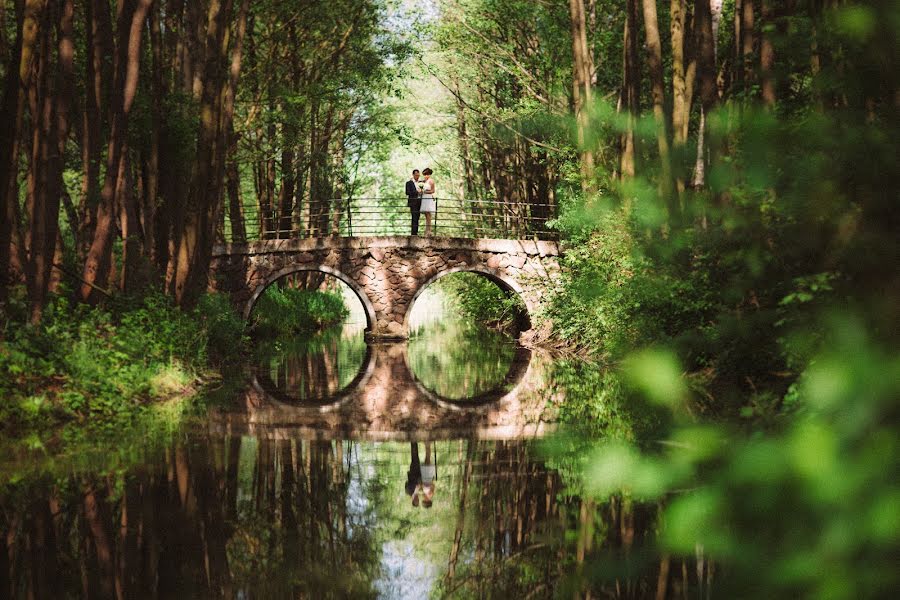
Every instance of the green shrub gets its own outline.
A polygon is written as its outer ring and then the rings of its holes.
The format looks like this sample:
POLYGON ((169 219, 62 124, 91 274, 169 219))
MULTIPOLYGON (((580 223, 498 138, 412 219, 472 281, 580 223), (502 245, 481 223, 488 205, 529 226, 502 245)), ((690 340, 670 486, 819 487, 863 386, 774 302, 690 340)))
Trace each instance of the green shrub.
POLYGON ((246 337, 245 324, 227 297, 221 294, 205 294, 200 300, 195 312, 205 332, 207 354, 214 360, 221 362, 235 357, 235 351, 244 347, 246 343, 246 337))
POLYGON ((349 314, 342 297, 339 293, 271 286, 262 295, 254 308, 251 318, 251 328, 258 335, 270 335, 305 333, 319 331, 342 322, 349 314))
MULTIPOLYGON (((110 309, 74 304, 62 297, 52 298, 38 327, 10 320, 3 324, 3 338, 0 342, 0 428, 6 433, 22 436, 30 429, 52 428, 61 423, 74 420, 93 428, 115 429, 120 424, 131 421, 149 400, 178 392, 207 368, 210 355, 221 361, 239 355, 243 346, 242 324, 225 297, 205 296, 196 310, 186 312, 179 309, 165 296, 152 294, 142 299, 114 302, 110 309)), ((9 314, 20 314, 14 308, 9 314)))
POLYGON ((516 324, 518 316, 526 310, 523 302, 518 295, 508 293, 482 275, 468 272, 459 272, 439 279, 434 285, 449 297, 453 307, 464 322, 470 325, 477 325, 499 329, 507 329, 516 324))

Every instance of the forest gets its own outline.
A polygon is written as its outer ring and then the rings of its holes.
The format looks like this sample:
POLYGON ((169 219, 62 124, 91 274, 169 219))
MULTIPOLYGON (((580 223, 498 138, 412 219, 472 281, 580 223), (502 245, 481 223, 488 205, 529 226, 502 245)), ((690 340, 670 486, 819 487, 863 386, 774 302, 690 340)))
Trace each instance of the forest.
MULTIPOLYGON (((449 572, 431 596, 496 597, 533 591, 536 596, 617 597, 881 598, 900 587, 895 561, 900 545, 898 405, 900 394, 900 185, 900 8, 893 0, 13 0, 0 0, 0 202, 0 430, 5 457, 0 462, 0 595, 56 597, 62 588, 37 584, 20 540, 45 540, 53 528, 46 496, 33 522, 24 518, 25 482, 83 515, 55 527, 94 532, 63 579, 86 597, 124 597, 152 572, 156 597, 186 577, 201 596, 231 597, 241 576, 264 598, 328 588, 329 597, 392 596, 366 587, 379 559, 364 531, 341 522, 337 550, 329 519, 330 550, 348 572, 342 585, 322 583, 338 575, 312 566, 325 538, 303 538, 303 553, 277 581, 228 569, 228 553, 259 551, 257 533, 211 539, 204 567, 196 556, 160 575, 152 542, 104 538, 128 510, 152 520, 158 499, 182 494, 191 526, 231 532, 263 519, 281 535, 304 536, 291 511, 276 505, 274 474, 316 512, 347 511, 351 461, 323 442, 213 440, 213 450, 177 446, 177 469, 189 473, 188 456, 198 452, 197 479, 152 469, 114 485, 131 453, 118 454, 107 475, 76 476, 46 459, 88 453, 145 430, 169 437, 186 418, 208 408, 169 402, 234 391, 230 378, 259 346, 254 337, 286 332, 304 339, 346 318, 347 310, 321 273, 298 275, 263 295, 262 310, 294 315, 244 321, 232 301, 213 290, 213 249, 258 241, 407 234, 409 210, 402 188, 413 168, 432 167, 446 208, 438 208, 437 236, 553 241, 562 248, 559 279, 546 288, 527 343, 554 356, 547 380, 567 394, 558 408, 559 432, 532 448, 467 441, 468 462, 458 457, 459 524, 449 572), (520 535, 513 546, 462 527, 469 476, 509 450, 533 473, 514 500, 485 482, 477 510, 487 516, 490 501, 515 503, 520 535), (493 549, 495 562, 456 565, 468 537, 472 553, 493 549), (548 533, 521 527, 525 508, 554 522, 548 533), (245 470, 272 479, 272 489, 249 489, 245 470), (247 485, 258 515, 241 508, 234 491, 247 485), (328 484, 304 496, 316 477, 328 484)), ((507 329, 522 306, 487 280, 475 277, 443 282, 454 312, 485 327, 507 329)), ((450 364, 411 356, 408 362, 431 374, 450 364)), ((466 353, 438 344, 428 352, 462 361, 466 353)))

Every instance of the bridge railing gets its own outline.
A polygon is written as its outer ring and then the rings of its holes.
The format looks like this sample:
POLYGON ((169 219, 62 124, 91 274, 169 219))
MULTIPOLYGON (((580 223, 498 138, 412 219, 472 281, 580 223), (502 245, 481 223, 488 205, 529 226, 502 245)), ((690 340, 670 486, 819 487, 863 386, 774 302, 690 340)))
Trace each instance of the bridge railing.
MULTIPOLYGON (((380 236, 411 235, 411 215, 405 197, 395 198, 359 198, 335 199, 311 204, 300 211, 295 210, 288 214, 282 214, 278 207, 260 209, 259 205, 243 208, 243 231, 232 222, 230 213, 224 216, 224 239, 230 242, 332 236, 380 236)), ((550 228, 548 222, 556 217, 556 207, 550 204, 522 204, 489 199, 438 198, 432 225, 434 235, 446 237, 558 240, 558 232, 550 228)), ((421 215, 418 234, 423 236, 425 228, 425 216, 421 215)))

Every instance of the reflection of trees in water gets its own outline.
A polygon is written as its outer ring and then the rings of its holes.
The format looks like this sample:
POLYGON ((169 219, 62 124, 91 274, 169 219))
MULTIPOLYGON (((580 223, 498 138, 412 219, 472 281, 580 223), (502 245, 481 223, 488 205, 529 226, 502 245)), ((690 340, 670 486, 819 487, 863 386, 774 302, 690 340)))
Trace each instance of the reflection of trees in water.
POLYGON ((372 596, 370 583, 379 558, 370 540, 364 514, 349 515, 347 467, 341 443, 259 440, 235 438, 174 446, 156 468, 143 468, 124 476, 73 477, 58 482, 43 481, 5 492, 0 503, 0 530, 3 534, 0 555, 0 596, 54 598, 75 595, 87 597, 233 597, 242 590, 248 598, 295 597, 299 594, 372 596))
POLYGON ((697 586, 698 572, 703 578, 703 564, 671 563, 667 557, 660 558, 653 549, 657 508, 616 496, 601 505, 566 494, 560 475, 535 458, 530 443, 516 442, 469 442, 465 460, 458 465, 457 494, 457 514, 445 573, 440 583, 440 596, 463 597, 551 597, 560 595, 627 599, 648 597, 681 598, 697 586))
POLYGON ((355 335, 342 335, 341 330, 331 330, 307 339, 280 340, 277 346, 264 348, 260 352, 260 362, 263 366, 265 375, 281 394, 300 401, 326 399, 335 395, 351 382, 362 367, 366 352, 365 340, 360 332, 355 335))
POLYGON ((561 476, 534 456, 534 446, 526 441, 439 443, 438 500, 432 513, 410 508, 403 487, 410 457, 408 443, 369 445, 347 442, 196 437, 171 446, 154 464, 122 473, 45 479, 9 485, 0 492, 0 597, 225 597, 266 598, 375 596, 385 540, 404 538, 417 540, 413 559, 436 565, 433 595, 459 597, 544 597, 590 591, 594 598, 682 597, 710 572, 707 565, 662 559, 653 551, 657 509, 616 498, 599 506, 566 493, 561 476))
POLYGON ((425 387, 440 396, 448 399, 463 400, 503 387, 516 353, 516 346, 510 338, 500 333, 488 330, 466 328, 457 322, 431 324, 409 342, 408 355, 410 369, 425 387))

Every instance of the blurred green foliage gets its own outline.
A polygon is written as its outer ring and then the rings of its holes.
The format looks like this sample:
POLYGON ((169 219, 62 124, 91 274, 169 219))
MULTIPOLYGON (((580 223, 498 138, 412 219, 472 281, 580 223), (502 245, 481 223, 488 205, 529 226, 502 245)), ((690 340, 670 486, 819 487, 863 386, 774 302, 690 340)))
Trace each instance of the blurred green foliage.
MULTIPOLYGON (((814 19, 802 12, 792 16, 790 31, 819 26, 820 44, 841 54, 816 77, 805 74, 766 111, 742 101, 728 102, 707 117, 712 153, 706 187, 684 190, 678 197, 683 217, 673 217, 668 199, 659 196, 652 154, 641 157, 649 166, 634 180, 618 183, 576 205, 558 224, 572 235, 563 268, 564 280, 547 312, 560 339, 610 370, 593 395, 579 396, 562 414, 573 423, 587 417, 606 424, 610 434, 597 440, 597 428, 581 427, 591 435, 578 446, 563 438, 556 452, 578 452, 582 489, 601 504, 617 497, 660 505, 659 533, 651 543, 658 555, 689 560, 701 556, 717 565, 710 583, 719 597, 792 598, 888 598, 900 585, 895 564, 900 547, 900 465, 897 434, 900 361, 896 352, 900 329, 897 165, 900 152, 896 99, 896 28, 900 14, 894 2, 849 3, 814 19), (650 432, 630 438, 610 415, 636 415, 635 401, 665 413, 650 432)), ((784 72, 807 69, 809 45, 770 29, 784 72)), ((602 127, 623 125, 610 106, 596 109, 602 127)), ((641 148, 654 148, 653 139, 643 138, 641 148)), ((599 566, 590 577, 610 572, 599 566)))

